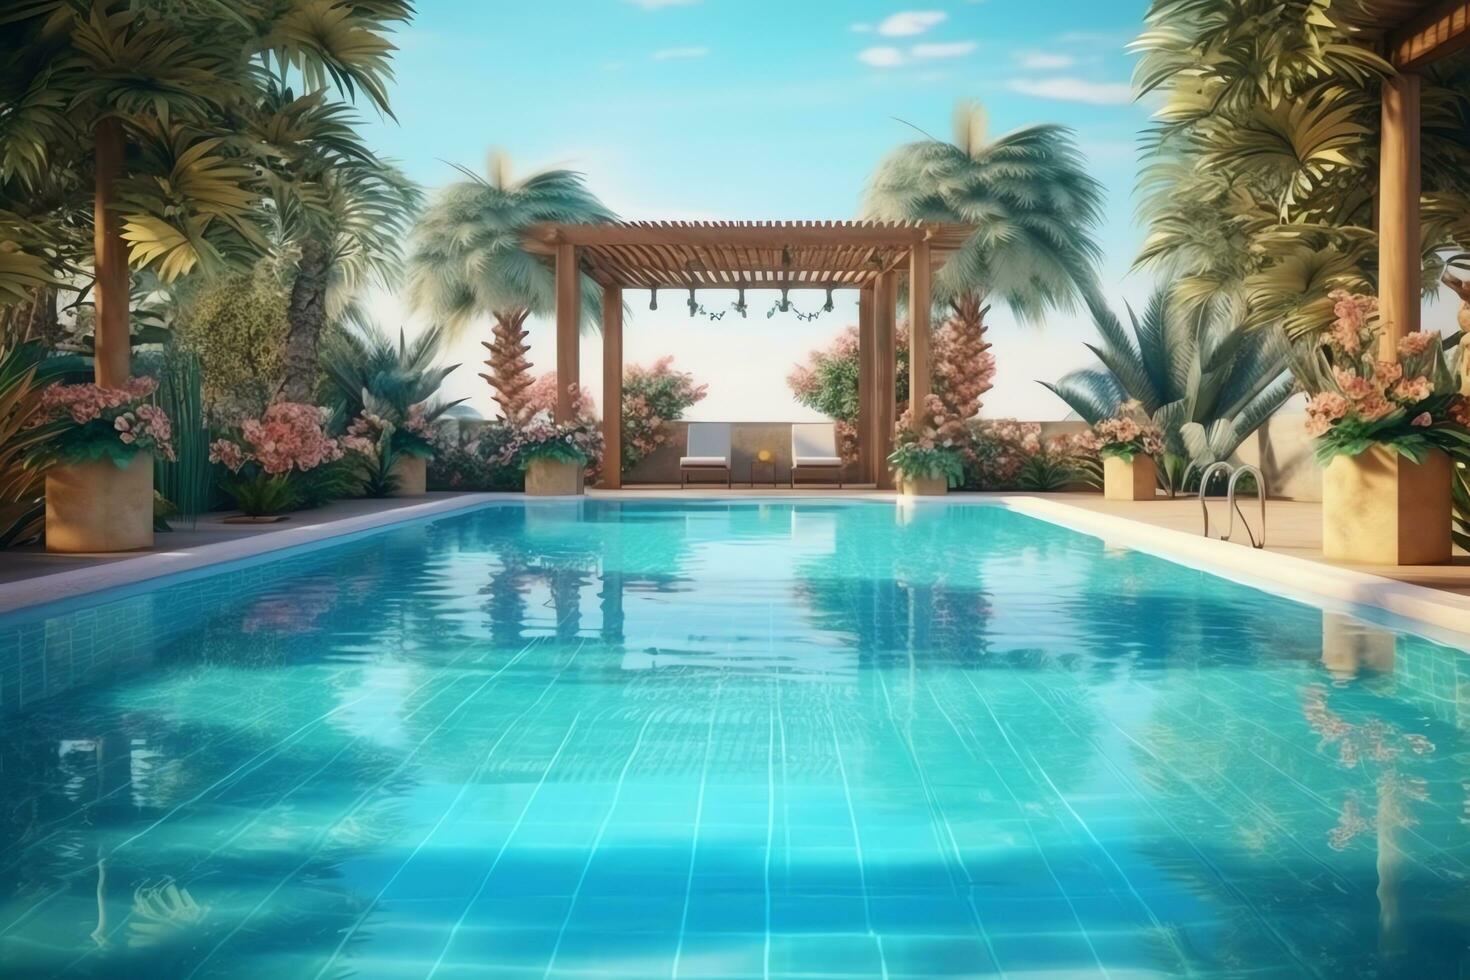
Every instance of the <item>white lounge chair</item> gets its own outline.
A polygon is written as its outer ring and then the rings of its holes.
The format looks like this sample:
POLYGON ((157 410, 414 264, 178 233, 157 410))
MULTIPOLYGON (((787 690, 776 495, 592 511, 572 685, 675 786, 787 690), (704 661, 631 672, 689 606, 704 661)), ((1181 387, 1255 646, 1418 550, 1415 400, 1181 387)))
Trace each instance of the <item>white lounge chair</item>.
POLYGON ((791 447, 792 463, 790 471, 790 486, 795 489, 799 477, 806 471, 813 471, 834 479, 840 489, 842 485, 844 462, 838 454, 835 425, 831 423, 792 424, 791 431, 791 447))
POLYGON ((686 443, 686 455, 680 458, 681 486, 687 486, 691 474, 723 473, 727 486, 731 486, 731 425, 727 423, 690 423, 687 428, 686 443))

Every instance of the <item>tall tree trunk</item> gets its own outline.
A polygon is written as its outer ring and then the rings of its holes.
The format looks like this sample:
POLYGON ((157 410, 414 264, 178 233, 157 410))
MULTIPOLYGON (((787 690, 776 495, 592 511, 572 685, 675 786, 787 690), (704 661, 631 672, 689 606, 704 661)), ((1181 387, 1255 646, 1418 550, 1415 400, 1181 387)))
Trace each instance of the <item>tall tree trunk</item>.
POLYGON ((124 137, 120 121, 112 117, 98 122, 95 132, 94 268, 96 279, 94 292, 95 310, 95 381, 103 387, 121 387, 130 376, 129 275, 126 243, 122 238, 119 218, 114 208, 115 184, 123 171, 124 137))
POLYGON ((495 399, 501 407, 503 417, 510 422, 522 422, 527 412, 527 392, 533 381, 530 372, 531 363, 524 357, 529 349, 525 342, 528 331, 523 327, 529 311, 525 309, 494 313, 493 342, 481 342, 491 356, 485 363, 490 371, 479 373, 495 391, 495 399))
POLYGON ((288 309, 288 324, 284 353, 284 373, 281 389, 282 395, 288 402, 309 403, 314 399, 319 365, 319 344, 327 322, 325 305, 329 268, 327 249, 315 237, 308 237, 302 242, 298 271, 292 287, 288 309))
POLYGON ((986 328, 985 316, 989 309, 979 293, 970 292, 951 302, 951 313, 935 337, 934 368, 938 391, 948 413, 963 420, 975 417, 981 408, 981 396, 991 388, 990 382, 994 372, 993 358, 988 352, 991 346, 984 338, 986 328))
POLYGON ((30 341, 38 341, 48 347, 54 347, 60 339, 60 329, 58 315, 56 290, 48 286, 38 286, 29 291, 30 298, 22 302, 0 309, 0 346, 9 347, 30 341))

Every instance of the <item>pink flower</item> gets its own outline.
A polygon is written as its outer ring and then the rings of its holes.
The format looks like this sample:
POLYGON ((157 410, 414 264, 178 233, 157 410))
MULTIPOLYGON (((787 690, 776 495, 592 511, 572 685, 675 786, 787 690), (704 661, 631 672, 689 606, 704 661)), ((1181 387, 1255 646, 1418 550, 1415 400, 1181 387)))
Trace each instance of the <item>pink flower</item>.
POLYGON ((1419 376, 1411 379, 1404 379, 1394 386, 1391 394, 1394 399, 1402 403, 1411 404, 1425 400, 1433 394, 1433 383, 1428 377, 1419 376))
POLYGON ((1427 331, 1420 331, 1404 335, 1398 342, 1397 349, 1400 358, 1406 358, 1416 356, 1427 350, 1433 345, 1440 342, 1440 335, 1427 331))

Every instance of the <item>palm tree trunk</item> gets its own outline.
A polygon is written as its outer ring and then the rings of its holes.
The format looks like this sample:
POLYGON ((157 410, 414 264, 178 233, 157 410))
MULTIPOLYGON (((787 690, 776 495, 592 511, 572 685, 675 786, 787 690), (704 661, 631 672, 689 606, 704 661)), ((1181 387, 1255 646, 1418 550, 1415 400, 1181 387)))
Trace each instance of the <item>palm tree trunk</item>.
POLYGON ((40 286, 30 290, 28 299, 0 310, 0 347, 10 347, 33 340, 40 342, 48 347, 54 347, 60 338, 56 290, 48 286, 40 286))
POLYGON ((316 238, 308 237, 302 243, 297 275, 293 283, 288 309, 288 324, 284 355, 284 375, 281 388, 283 397, 290 402, 309 403, 314 398, 319 364, 319 346, 326 322, 325 305, 329 262, 326 250, 316 238))
POLYGON ((120 120, 107 118, 98 122, 95 133, 94 266, 96 278, 94 293, 95 311, 95 349, 94 368, 96 384, 106 387, 121 387, 130 376, 129 277, 126 242, 122 238, 119 217, 114 209, 115 183, 121 175, 125 142, 120 120))
POLYGON ((512 422, 522 421, 526 413, 527 401, 526 391, 532 383, 530 372, 531 363, 524 357, 529 349, 525 342, 528 331, 523 327, 530 311, 524 308, 505 312, 496 312, 492 342, 481 342, 491 356, 485 363, 490 371, 479 373, 495 391, 495 399, 500 406, 505 419, 512 422))
POLYGON ((951 302, 951 314, 941 328, 935 344, 935 373, 941 397, 949 414, 961 419, 970 419, 977 415, 981 406, 981 398, 991 387, 988 373, 981 369, 991 345, 985 340, 987 306, 981 293, 971 291, 951 302))

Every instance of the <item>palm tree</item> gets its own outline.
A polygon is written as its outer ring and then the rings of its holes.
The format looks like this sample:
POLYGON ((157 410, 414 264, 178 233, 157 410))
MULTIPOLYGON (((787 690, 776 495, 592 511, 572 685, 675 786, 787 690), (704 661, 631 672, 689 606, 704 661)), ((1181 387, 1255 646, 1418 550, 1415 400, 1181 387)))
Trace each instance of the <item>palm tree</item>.
MULTIPOLYGON (((309 89, 332 86, 349 95, 361 91, 378 110, 387 112, 388 31, 413 13, 408 0, 376 0, 325 5, 317 0, 138 0, 89 4, 68 0, 19 0, 0 17, 0 180, 38 186, 54 173, 68 174, 73 198, 91 197, 94 232, 90 263, 80 254, 65 257, 75 266, 91 265, 97 318, 96 375, 100 384, 119 385, 130 372, 128 316, 129 267, 153 267, 168 282, 201 265, 219 264, 268 249, 257 205, 263 171, 256 146, 241 138, 237 109, 251 105, 273 71, 298 72, 309 89)), ((58 240, 48 235, 20 253, 41 255, 58 240)))
POLYGON ((424 418, 432 423, 465 398, 449 402, 433 401, 444 380, 458 365, 440 366, 436 363, 444 351, 444 335, 440 326, 431 327, 409 344, 401 328, 396 338, 379 326, 371 324, 357 326, 332 336, 323 352, 321 366, 346 418, 353 418, 366 409, 391 416, 389 420, 399 425, 414 406, 425 405, 424 418))
POLYGON ((1070 129, 1054 125, 1033 125, 992 140, 987 137, 984 110, 976 103, 960 102, 955 109, 953 142, 930 138, 900 146, 882 161, 873 177, 862 209, 866 218, 895 221, 918 220, 975 224, 978 230, 934 278, 934 297, 949 306, 952 329, 979 342, 989 302, 1002 301, 1023 321, 1036 321, 1052 310, 1070 308, 1095 290, 1095 266, 1101 253, 1092 233, 1101 220, 1102 186, 1087 173, 1070 129))
POLYGON ((318 372, 318 351, 324 331, 354 311, 352 304, 360 289, 373 279, 388 288, 396 282, 401 263, 400 245, 411 217, 421 204, 421 192, 394 167, 378 158, 360 142, 347 106, 328 101, 321 90, 296 97, 291 89, 269 84, 249 128, 267 154, 276 252, 287 260, 292 275, 281 391, 288 401, 305 402, 313 398, 318 372))
MULTIPOLYGON (((486 178, 459 167, 467 178, 444 187, 424 213, 414 231, 408 273, 411 303, 443 325, 452 337, 478 316, 494 317, 493 342, 482 344, 491 352, 490 374, 481 374, 493 388, 505 419, 519 420, 526 406, 525 389, 532 383, 526 354, 524 322, 529 315, 551 315, 555 308, 554 275, 547 265, 523 247, 522 236, 530 226, 541 222, 586 223, 611 220, 615 217, 587 188, 581 174, 561 169, 540 171, 518 181, 511 180, 504 155, 492 154, 486 178)), ((586 324, 600 323, 601 290, 590 277, 582 276, 582 308, 586 324)))
POLYGON ((1131 335, 1101 300, 1089 300, 1101 345, 1087 345, 1103 364, 1101 368, 1073 371, 1048 387, 1090 425, 1116 414, 1125 401, 1136 401, 1165 435, 1166 460, 1159 476, 1170 495, 1185 488, 1192 471, 1230 457, 1295 391, 1295 379, 1289 371, 1290 348, 1280 330, 1241 330, 1230 308, 1213 304, 1191 311, 1171 302, 1168 286, 1154 292, 1140 319, 1130 308, 1131 335))

